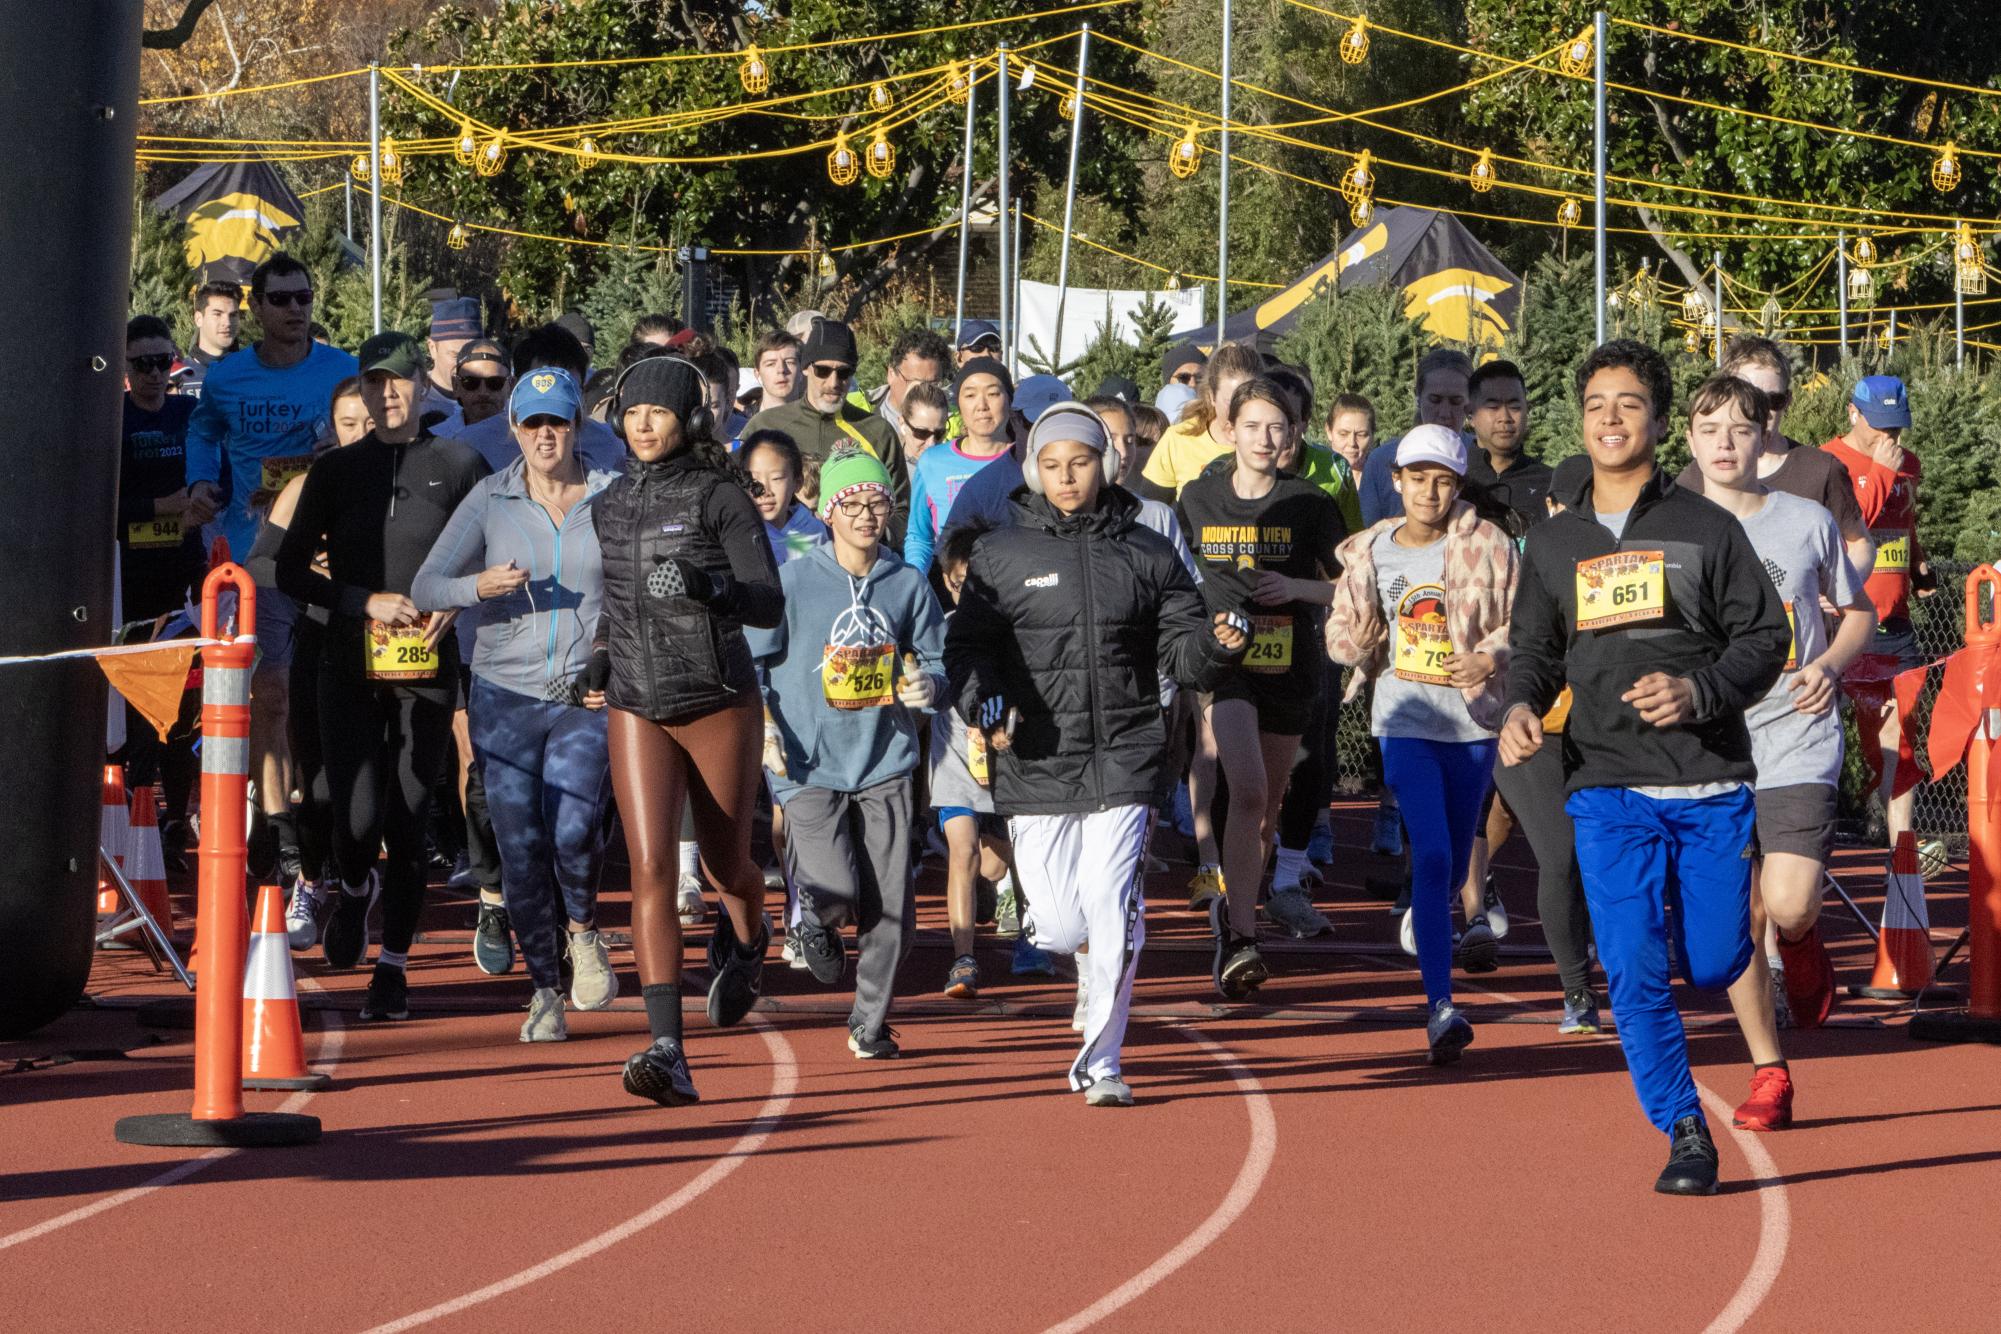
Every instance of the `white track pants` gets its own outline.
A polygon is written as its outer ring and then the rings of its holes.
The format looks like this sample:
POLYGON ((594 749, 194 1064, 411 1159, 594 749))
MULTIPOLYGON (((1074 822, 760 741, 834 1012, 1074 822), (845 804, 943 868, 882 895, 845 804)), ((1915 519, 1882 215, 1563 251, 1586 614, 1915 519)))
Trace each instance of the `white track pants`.
POLYGON ((1083 1047, 1069 1069, 1072 1090, 1083 1090, 1102 1077, 1118 1074, 1136 968, 1145 933, 1141 873, 1150 812, 1145 806, 1131 805, 1085 814, 1014 816, 1009 823, 1017 869, 1027 894, 1029 910, 1025 928, 1033 945, 1058 953, 1073 954, 1087 944, 1089 952, 1079 961, 1087 971, 1088 1005, 1083 1047))

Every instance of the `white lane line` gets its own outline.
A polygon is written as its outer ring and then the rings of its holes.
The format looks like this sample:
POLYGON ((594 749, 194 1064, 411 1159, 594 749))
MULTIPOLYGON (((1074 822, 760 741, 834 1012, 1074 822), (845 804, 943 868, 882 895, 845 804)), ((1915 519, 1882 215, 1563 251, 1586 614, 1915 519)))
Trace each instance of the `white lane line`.
POLYGON ((751 1015, 770 1052, 773 1066, 772 1090, 749 1129, 709 1167, 677 1191, 641 1213, 542 1262, 482 1288, 374 1328, 368 1334, 393 1334, 460 1312, 522 1288, 608 1250, 677 1212, 728 1177, 763 1147, 787 1111, 797 1085, 797 1064, 791 1046, 781 1033, 762 1018, 751 1015))
MULTIPOLYGON (((219 1161, 242 1151, 234 1148, 215 1148, 182 1162, 139 1185, 105 1197, 25 1229, 0 1238, 1 1251, 86 1220, 192 1177, 219 1161)), ((316 1070, 331 1076, 344 1051, 345 1029, 336 1010, 319 1010, 327 1026, 321 1032, 316 1070)), ((304 1089, 285 1099, 276 1110, 282 1113, 299 1112, 316 1094, 304 1089)), ((299 989, 320 990, 311 978, 297 979, 299 989)))
POLYGON ((1245 1212, 1262 1185, 1275 1156, 1278 1136, 1275 1117, 1268 1097, 1256 1076, 1226 1049, 1190 1027, 1181 1030, 1229 1073, 1243 1095, 1250 1120, 1250 1140, 1243 1163, 1227 1195, 1214 1211, 1175 1247, 1125 1283, 1076 1315, 1050 1328, 1049 1334, 1068 1334, 1085 1329, 1141 1297, 1209 1247, 1245 1212))
POLYGON ((1744 1326, 1769 1294, 1778 1277, 1789 1247, 1791 1219, 1786 1181, 1757 1133, 1731 1127, 1732 1107, 1708 1087, 1696 1085, 1712 1115, 1729 1129, 1757 1179, 1770 1183, 1758 1190, 1761 1213, 1760 1235, 1749 1269, 1727 1306, 1706 1327, 1705 1334, 1732 1334, 1744 1326))

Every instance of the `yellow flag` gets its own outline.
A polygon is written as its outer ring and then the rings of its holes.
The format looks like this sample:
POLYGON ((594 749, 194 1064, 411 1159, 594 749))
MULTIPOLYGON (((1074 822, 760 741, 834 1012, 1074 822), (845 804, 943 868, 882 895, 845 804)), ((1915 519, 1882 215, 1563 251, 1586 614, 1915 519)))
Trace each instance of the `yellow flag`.
POLYGON ((180 714, 182 697, 191 663, 201 645, 190 640, 186 645, 166 646, 148 652, 99 656, 96 661, 113 687, 154 726, 163 743, 180 714))

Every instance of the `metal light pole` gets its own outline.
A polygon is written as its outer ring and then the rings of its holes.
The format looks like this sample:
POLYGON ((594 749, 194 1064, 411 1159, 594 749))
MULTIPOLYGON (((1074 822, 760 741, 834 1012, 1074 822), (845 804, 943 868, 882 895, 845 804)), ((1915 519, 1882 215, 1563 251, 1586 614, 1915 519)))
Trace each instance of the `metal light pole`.
POLYGON ((1722 253, 1719 249, 1713 252, 1715 279, 1714 293, 1716 318, 1713 344, 1715 363, 1719 368, 1723 357, 1724 341, 1724 277, 1722 253))
POLYGON ((1072 130, 1069 150, 1068 171, 1059 262, 1058 289, 1051 361, 1060 368, 1062 362, 1063 336, 1077 181, 1079 151, 1084 115, 1084 88, 1091 26, 1086 22, 1080 29, 1076 72, 1073 94, 1072 130))
POLYGON ((1215 346, 1219 350, 1224 341, 1228 309, 1227 291, 1229 258, 1230 123, 1232 95, 1232 9, 1231 0, 1222 0, 1221 91, 1220 108, 1222 122, 1219 149, 1220 168, 1219 191, 1219 248, 1217 278, 1218 307, 1216 323, 1215 346))
POLYGON ((1846 249, 1845 231, 1837 231, 1837 300, 1840 356, 1845 360, 1849 354, 1848 263, 1846 249))
POLYGON ((353 179, 351 172, 344 174, 343 180, 345 207, 345 236, 349 242, 353 243, 354 219, 354 202, 353 179))
POLYGON ((369 73, 370 194, 370 274, 372 309, 372 333, 381 333, 383 326, 382 247, 382 196, 380 90, 380 73, 378 65, 371 63, 369 73))
POLYGON ((1594 89, 1595 99, 1594 138, 1594 189, 1595 211, 1594 229, 1595 321, 1596 341, 1602 345, 1606 340, 1607 312, 1607 227, 1606 208, 1607 140, 1607 97, 1606 70, 1607 14, 1602 9, 1594 15, 1594 89))
POLYGON ((965 302, 970 240, 970 210, 973 192, 977 66, 969 63, 963 149, 963 174, 953 340, 956 348, 965 320, 965 302))
POLYGON ((1010 296, 1011 308, 1014 313, 1014 323, 1005 345, 1006 363, 1011 374, 1019 374, 1019 347, 1022 323, 1020 301, 1022 231, 1021 204, 1018 197, 1014 203, 1014 215, 1011 232, 1012 255, 1009 274, 1011 287, 1010 296))
POLYGON ((999 154, 997 198, 1000 303, 999 334, 1004 358, 1012 346, 1010 338, 1012 307, 1011 301, 1010 224, 1009 116, 1010 102, 1009 45, 1002 43, 998 51, 998 132, 999 154))

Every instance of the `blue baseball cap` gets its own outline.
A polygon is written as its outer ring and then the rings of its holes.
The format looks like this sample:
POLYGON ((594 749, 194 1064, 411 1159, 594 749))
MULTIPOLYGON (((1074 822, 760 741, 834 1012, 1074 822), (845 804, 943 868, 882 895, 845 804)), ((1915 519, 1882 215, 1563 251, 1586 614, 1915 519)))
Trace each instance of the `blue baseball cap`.
POLYGON ((1906 386, 1897 376, 1868 376, 1857 382, 1851 397, 1851 403, 1870 426, 1880 430, 1909 428, 1912 423, 1906 386))
POLYGON ((508 409, 510 423, 517 424, 539 415, 552 416, 569 421, 579 420, 582 410, 582 395, 569 371, 555 367, 544 367, 530 371, 518 380, 511 394, 508 409))
POLYGON ((984 342, 991 340, 997 348, 1000 342, 998 329, 993 323, 982 320, 966 320, 960 327, 957 346, 961 349, 971 349, 977 347, 984 342))

